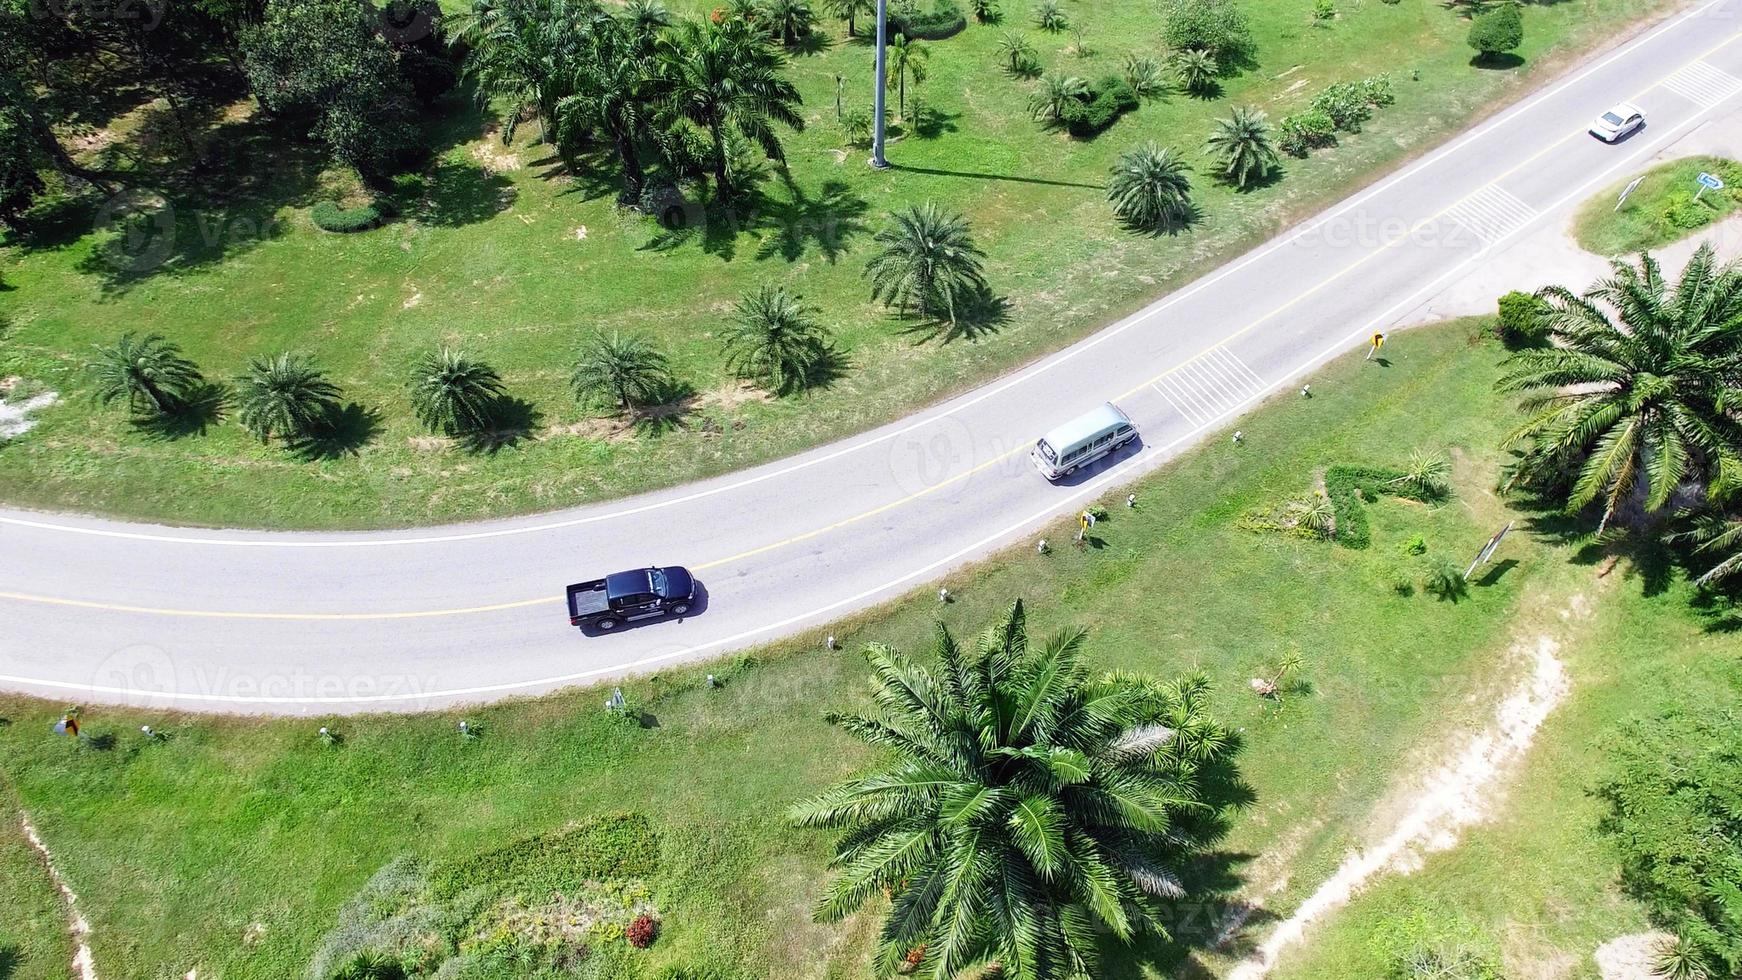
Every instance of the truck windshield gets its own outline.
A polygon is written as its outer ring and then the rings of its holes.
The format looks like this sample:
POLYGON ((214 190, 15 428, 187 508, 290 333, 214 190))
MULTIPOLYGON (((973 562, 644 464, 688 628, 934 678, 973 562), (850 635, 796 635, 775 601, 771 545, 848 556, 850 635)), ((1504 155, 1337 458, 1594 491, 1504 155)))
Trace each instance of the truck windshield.
POLYGON ((665 598, 668 594, 667 581, 664 571, 658 568, 650 570, 649 577, 654 593, 665 598))
POLYGON ((1037 441, 1036 448, 1043 458, 1050 464, 1057 464, 1057 456, 1054 450, 1045 439, 1037 441))

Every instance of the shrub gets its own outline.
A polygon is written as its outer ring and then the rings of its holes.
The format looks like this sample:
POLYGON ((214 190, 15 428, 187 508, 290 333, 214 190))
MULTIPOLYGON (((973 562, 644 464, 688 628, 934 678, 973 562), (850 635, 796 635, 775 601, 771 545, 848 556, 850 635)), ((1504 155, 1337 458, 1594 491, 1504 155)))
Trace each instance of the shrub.
POLYGON ((873 137, 874 119, 870 110, 860 107, 847 111, 841 122, 842 133, 849 145, 864 147, 869 145, 873 137))
POLYGON ((355 233, 380 227, 393 216, 394 210, 390 202, 383 198, 378 198, 368 203, 349 209, 341 208, 335 201, 323 200, 314 205, 310 212, 311 221, 320 229, 335 233, 355 233))
POLYGON ((891 30, 914 40, 939 40, 951 37, 965 29, 967 22, 961 8, 952 0, 939 0, 930 11, 922 12, 914 10, 898 12, 890 11, 889 22, 891 30))
POLYGON ((1333 145, 1337 142, 1335 134, 1336 126, 1331 117, 1321 111, 1310 109, 1283 118, 1278 125, 1278 146, 1285 152, 1297 157, 1305 157, 1314 149, 1333 145))
POLYGON ((657 938, 658 930, 658 922, 648 914, 640 914, 625 929, 625 938, 631 946, 637 949, 645 949, 651 946, 657 938))
POLYGON ((1400 552, 1406 556, 1419 556, 1425 554, 1427 550, 1427 544, 1423 535, 1417 534, 1404 541, 1400 546, 1400 552))
POLYGON ((1433 560, 1424 577, 1422 587, 1423 591, 1443 601, 1456 602, 1468 595, 1468 584, 1463 575, 1463 570, 1449 559, 1442 557, 1433 560))
POLYGON ((1491 944, 1472 927, 1452 917, 1424 909, 1415 909, 1381 923, 1369 941, 1370 948, 1384 966, 1381 980, 1506 980, 1488 949, 1491 944))
POLYGON ((1140 106, 1140 99, 1129 83, 1117 76, 1108 75, 1090 86, 1087 97, 1068 100, 1060 106, 1059 119, 1075 137, 1091 137, 1111 126, 1124 113, 1140 106))
POLYGON ((990 23, 995 22, 1001 18, 1001 11, 998 0, 971 0, 970 6, 976 20, 982 23, 990 23))
POLYGON ((1153 55, 1142 55, 1134 53, 1127 55, 1124 65, 1123 78, 1135 94, 1141 98, 1155 98, 1163 94, 1167 87, 1166 75, 1161 60, 1153 55))
POLYGON ((1315 0, 1312 13, 1314 20, 1322 23, 1334 19, 1337 15, 1337 10, 1334 0, 1315 0))
POLYGON ((1713 220, 1717 214, 1716 202, 1707 203, 1704 197, 1696 200, 1693 193, 1683 191, 1670 194, 1663 202, 1658 217, 1661 224, 1678 231, 1690 231, 1701 227, 1713 220))
POLYGON ((1479 60, 1489 60, 1500 54, 1513 51, 1521 45, 1523 38, 1523 27, 1521 11, 1517 4, 1509 2, 1474 18, 1467 39, 1469 46, 1477 51, 1479 60))
POLYGON ((658 868, 658 839, 645 816, 623 813, 591 819, 544 834, 527 837, 435 867, 430 882, 438 895, 451 896, 473 886, 487 884, 502 890, 560 890, 588 880, 651 876, 658 868))
POLYGON ((402 964, 381 954, 370 951, 363 951, 354 955, 339 967, 331 976, 331 980, 405 980, 407 974, 402 964))
POLYGON ((1500 340, 1510 346, 1536 343, 1542 340, 1546 332, 1542 318, 1549 308, 1547 303, 1533 294, 1514 290, 1504 295, 1498 300, 1498 318, 1496 324, 1496 331, 1500 340))
POLYGON ((1069 22, 1058 0, 1041 0, 1036 9, 1034 15, 1035 24, 1041 29, 1055 33, 1063 30, 1069 26, 1069 22))
POLYGON ((1358 134, 1362 124, 1372 116, 1373 109, 1360 82, 1342 82, 1331 85, 1314 98, 1310 106, 1311 110, 1320 112, 1329 117, 1337 129, 1358 134))
POLYGON ((1192 50, 1203 51, 1211 55, 1224 71, 1250 56, 1253 42, 1250 27, 1246 17, 1231 0, 1164 0, 1162 7, 1164 22, 1162 37, 1165 44, 1177 52, 1192 50))
POLYGON ((1375 107, 1386 107, 1395 103, 1396 98, 1392 83, 1388 74, 1383 73, 1362 79, 1358 84, 1363 95, 1370 104, 1375 107))

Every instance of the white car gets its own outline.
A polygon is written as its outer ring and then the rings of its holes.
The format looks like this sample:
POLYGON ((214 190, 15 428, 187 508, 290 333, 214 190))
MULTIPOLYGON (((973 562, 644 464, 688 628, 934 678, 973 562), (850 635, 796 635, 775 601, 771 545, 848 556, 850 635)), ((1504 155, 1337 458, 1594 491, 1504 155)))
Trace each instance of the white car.
POLYGON ((1589 130, 1592 135, 1608 143, 1615 143, 1641 127, 1644 123, 1643 111, 1630 103, 1623 102, 1612 107, 1594 121, 1589 130))

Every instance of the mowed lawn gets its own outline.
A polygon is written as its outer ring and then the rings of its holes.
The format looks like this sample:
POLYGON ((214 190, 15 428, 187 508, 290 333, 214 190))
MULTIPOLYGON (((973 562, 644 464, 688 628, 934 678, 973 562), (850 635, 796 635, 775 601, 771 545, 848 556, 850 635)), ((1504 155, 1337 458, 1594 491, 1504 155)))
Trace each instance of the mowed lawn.
MULTIPOLYGON (((597 689, 461 713, 343 719, 246 720, 91 707, 86 730, 118 735, 110 751, 81 749, 49 732, 64 704, 0 698, 0 765, 87 903, 104 977, 207 976, 277 978, 297 975, 345 900, 377 869, 399 856, 456 857, 589 816, 633 810, 649 817, 666 843, 654 897, 665 922, 659 942, 638 961, 649 979, 668 966, 717 966, 725 977, 862 977, 873 920, 819 927, 808 916, 825 879, 829 837, 783 827, 783 808, 867 763, 865 752, 821 721, 825 711, 867 708, 870 678, 856 652, 873 640, 921 654, 939 617, 962 634, 977 630, 1015 597, 1028 602, 1036 636, 1069 625, 1089 627, 1093 663, 1169 676, 1201 671, 1214 681, 1218 714, 1243 732, 1241 764, 1254 801, 1235 809, 1230 837, 1188 876, 1196 893, 1175 918, 1176 941, 1116 956, 1109 977, 1170 977, 1188 955, 1220 973, 1228 957, 1201 950, 1234 898, 1260 902, 1255 929, 1296 906, 1349 850, 1380 830, 1374 807, 1458 733, 1490 722, 1493 699, 1522 667, 1509 650, 1519 631, 1540 628, 1594 570, 1568 564, 1572 549, 1516 532, 1460 602, 1435 600, 1418 586, 1435 560, 1463 563, 1512 512, 1493 492, 1508 409, 1491 391, 1502 350, 1463 321, 1397 335, 1386 368, 1351 353, 1313 379, 1314 399, 1277 399, 1242 421, 1243 445, 1217 439, 1138 485, 1135 511, 1116 501, 1089 548, 1017 549, 949 579, 951 605, 919 594, 829 628, 844 649, 823 651, 820 635, 626 684, 629 703, 655 727, 631 728, 605 717, 597 689), (1241 515, 1307 494, 1326 464, 1399 465, 1415 449, 1443 450, 1454 460, 1455 496, 1435 508, 1384 497, 1369 508, 1374 538, 1366 550, 1235 527, 1241 515), (1292 650, 1305 662, 1279 705, 1253 695, 1247 681, 1270 674, 1292 650), (134 734, 146 722, 175 733, 161 745, 134 734), (322 722, 342 733, 343 746, 325 747, 315 735, 322 722), (485 729, 477 742, 456 734, 461 717, 485 729), (700 683, 708 671, 725 678, 717 690, 700 683)), ((1620 574, 1603 598, 1683 626, 1662 636, 1691 667, 1708 642, 1678 617, 1679 591, 1644 601, 1620 574)), ((1569 710, 1554 744, 1573 745, 1595 733, 1569 710)), ((1616 699, 1648 670, 1643 662, 1613 681, 1616 699)), ((1595 866, 1578 879, 1606 897, 1604 872, 1595 866)), ((1651 631, 1623 632, 1643 657, 1651 631)), ((1606 642, 1579 656, 1607 661, 1606 642)))
MULTIPOLYGON (((1580 0, 1527 7, 1522 69, 1473 68, 1465 18, 1434 0, 1341 0, 1334 19, 1315 23, 1307 0, 1249 0, 1259 67, 1227 80, 1211 100, 1175 93, 1145 105, 1090 142, 1043 130, 1025 107, 1038 82, 1009 77, 997 68, 997 39, 1008 30, 1030 38, 1045 68, 1093 78, 1119 70, 1128 54, 1161 54, 1156 4, 1065 2, 1075 34, 1035 28, 1032 0, 1006 0, 1003 21, 930 43, 929 80, 908 90, 936 114, 924 133, 898 125, 888 173, 869 171, 864 150, 848 147, 834 116, 837 76, 847 110, 868 107, 872 48, 826 19, 819 49, 791 61, 809 125, 786 138, 792 181, 769 180, 763 205, 736 225, 675 235, 614 205, 617 173, 604 156, 572 179, 527 124, 508 148, 493 135, 497 118, 457 92, 428 129, 440 153, 397 224, 347 237, 313 229, 307 209, 342 183, 241 103, 210 110, 225 169, 165 193, 176 217, 172 235, 145 222, 129 249, 143 262, 112 262, 114 232, 89 232, 93 216, 75 214, 62 234, 8 244, 0 311, 12 324, 0 346, 0 373, 65 395, 30 434, 0 448, 0 502, 184 523, 312 528, 405 525, 558 507, 675 483, 779 457, 898 416, 1059 347, 1186 281, 1468 124, 1489 107, 1636 21, 1674 6, 1652 0, 1580 0), (180 343, 212 378, 234 377, 251 357, 287 349, 312 354, 374 422, 358 453, 314 462, 256 442, 232 421, 170 441, 132 430, 122 411, 95 409, 78 367, 92 346, 130 330, 162 333, 180 343), (893 209, 928 199, 964 213, 987 256, 990 282, 1009 305, 1007 320, 971 338, 942 339, 873 305, 862 273, 873 235, 893 209), (1336 147, 1286 164, 1281 180, 1243 194, 1216 183, 1199 147, 1217 119, 1246 104, 1280 119, 1330 84, 1384 72, 1392 76, 1398 101, 1336 147), (785 284, 817 309, 846 352, 843 376, 830 387, 769 404, 728 375, 716 335, 735 300, 760 283, 785 284), (464 347, 500 369, 514 395, 532 403, 531 439, 492 454, 471 454, 429 438, 414 423, 404 386, 411 359, 440 343, 464 347), (650 334, 695 393, 671 431, 637 433, 576 406, 565 384, 579 339, 593 329, 650 334), (1155 238, 1120 230, 1104 197, 1107 169, 1120 154, 1151 138, 1191 160, 1203 222, 1179 236, 1155 238)), ((154 160, 141 111, 110 126, 127 151, 154 160)))

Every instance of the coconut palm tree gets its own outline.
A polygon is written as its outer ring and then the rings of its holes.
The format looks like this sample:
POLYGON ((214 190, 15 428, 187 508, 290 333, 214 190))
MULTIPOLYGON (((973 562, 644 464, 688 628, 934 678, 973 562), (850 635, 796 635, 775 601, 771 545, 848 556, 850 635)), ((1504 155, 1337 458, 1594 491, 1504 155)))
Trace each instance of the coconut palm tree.
POLYGON ((887 43, 887 59, 888 67, 895 78, 898 91, 898 118, 905 118, 905 90, 910 74, 916 86, 927 79, 927 64, 931 51, 920 42, 911 40, 904 34, 897 34, 887 43))
POLYGON ((816 915, 834 922, 888 893, 892 898, 879 938, 875 966, 883 976, 905 963, 943 980, 993 965, 1006 980, 1043 980, 1094 975, 1103 936, 1126 942, 1143 933, 1165 936, 1157 901, 1185 895, 1176 870, 1206 838, 1206 771, 1232 762, 1233 738, 1207 714, 1207 683, 1201 677, 1172 683, 1126 674, 1093 675, 1082 659, 1083 631, 1066 631, 1031 646, 1021 602, 965 649, 940 625, 930 666, 878 645, 865 653, 877 679, 875 715, 830 716, 831 722, 880 753, 884 760, 866 773, 794 806, 788 816, 798 826, 842 831, 832 881, 816 915))
POLYGON ((928 201, 891 214, 891 223, 873 236, 878 249, 869 261, 866 272, 873 284, 872 298, 904 310, 915 308, 928 315, 946 318, 954 326, 960 306, 988 288, 982 268, 984 254, 973 241, 965 218, 928 201))
POLYGON ((1694 544, 1693 552, 1701 560, 1713 563, 1695 579, 1697 585, 1706 586, 1742 573, 1742 515, 1709 513, 1697 517, 1690 529, 1671 536, 1673 542, 1694 544))
POLYGON ((1057 124, 1062 121, 1069 103, 1086 97, 1089 91, 1087 82, 1079 77, 1055 71, 1046 73, 1041 79, 1039 89, 1030 96, 1029 106, 1032 117, 1050 124, 1057 124))
POLYGON ((1219 160, 1221 176, 1236 187, 1242 189, 1255 180, 1261 180, 1278 166, 1279 157, 1270 140, 1270 129, 1265 112, 1238 106, 1231 117, 1218 121, 1216 129, 1206 141, 1204 151, 1219 160))
POLYGON ((124 398, 131 412, 162 416, 174 412, 204 379, 196 365, 183 355, 179 346, 158 334, 140 335, 127 331, 114 344, 93 346, 94 355, 85 366, 95 385, 94 394, 99 403, 107 405, 124 398))
POLYGON ((605 334, 596 331, 584 341, 571 376, 571 386, 578 400, 584 404, 605 402, 625 411, 635 406, 654 404, 670 387, 672 380, 668 359, 648 338, 638 335, 605 334))
POLYGON ((809 3, 804 0, 762 0, 760 18, 765 26, 786 46, 797 45, 811 34, 814 28, 816 17, 809 3))
POLYGON ((1026 77, 1033 74, 1039 69, 1039 58, 1033 45, 1025 36, 1013 31, 1008 31, 1001 35, 998 46, 1000 60, 1010 75, 1026 77))
POLYGON ((1210 92, 1215 87, 1219 66, 1214 56, 1205 50, 1189 49, 1174 54, 1173 66, 1181 87, 1189 93, 1201 96, 1210 92))
POLYGON ((1523 472, 1577 471, 1565 503, 1570 514, 1601 500, 1603 529, 1639 493, 1646 511, 1661 509, 1684 482, 1703 481, 1713 497, 1721 497, 1742 483, 1742 423, 1738 417, 1738 388, 1742 378, 1742 268, 1734 263, 1719 266, 1709 242, 1697 250, 1672 288, 1654 258, 1642 253, 1636 264, 1615 260, 1612 274, 1580 296, 1558 285, 1540 291, 1548 306, 1542 322, 1553 345, 1515 352, 1499 385, 1502 391, 1527 393, 1523 405, 1528 417, 1505 442, 1523 448, 1523 472))
POLYGON ((558 101, 557 111, 562 127, 601 132, 610 136, 622 169, 623 186, 618 199, 621 204, 639 205, 646 179, 640 149, 650 122, 656 67, 636 21, 600 16, 591 23, 589 44, 577 59, 569 86, 572 93, 558 101))
POLYGON ((501 131, 504 144, 513 140, 523 107, 531 106, 539 120, 542 142, 550 142, 548 129, 571 72, 573 56, 585 47, 586 23, 596 15, 596 6, 581 0, 474 0, 472 8, 451 18, 447 25, 451 36, 468 48, 463 71, 475 80, 480 99, 509 103, 513 107, 507 114, 501 131))
POLYGON ((506 393, 500 377, 492 367, 446 346, 426 353, 416 361, 411 372, 410 386, 413 409, 420 421, 432 431, 451 436, 466 432, 476 432, 488 426, 495 403, 506 393))
POLYGON ((734 317, 722 335, 728 366, 741 376, 757 380, 773 393, 780 394, 806 387, 828 356, 829 332, 814 320, 816 310, 805 306, 783 288, 766 284, 740 299, 734 317))
POLYGON ((271 357, 253 359, 247 371, 236 380, 238 420, 264 443, 275 434, 286 439, 309 435, 337 408, 341 392, 309 358, 285 352, 271 357))
POLYGON ((1173 230, 1189 222, 1194 213, 1190 198, 1189 167, 1169 148, 1162 148, 1152 140, 1121 156, 1112 169, 1108 195, 1116 214, 1132 227, 1153 231, 1173 230))
POLYGON ((636 36, 651 37, 672 23, 672 16, 662 0, 628 0, 624 7, 622 17, 636 36))
POLYGON ((829 13, 846 21, 849 36, 856 35, 856 17, 861 14, 868 15, 874 13, 876 6, 875 0, 825 0, 825 8, 829 13))
POLYGON ((776 123, 802 131, 801 96, 784 74, 787 59, 757 28, 735 17, 719 21, 684 21, 662 33, 656 43, 662 110, 667 129, 696 126, 710 143, 717 196, 727 201, 734 195, 727 132, 734 132, 759 146, 769 159, 784 164, 784 151, 775 129, 776 123))

